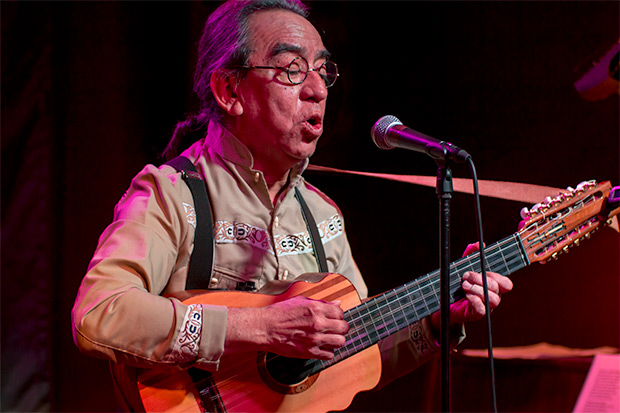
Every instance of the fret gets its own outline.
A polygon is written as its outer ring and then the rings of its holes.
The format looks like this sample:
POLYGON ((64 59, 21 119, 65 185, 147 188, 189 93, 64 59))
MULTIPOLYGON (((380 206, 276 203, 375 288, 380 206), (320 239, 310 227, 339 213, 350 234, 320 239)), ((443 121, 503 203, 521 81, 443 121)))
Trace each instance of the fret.
POLYGON ((362 331, 364 328, 363 322, 359 321, 352 325, 350 324, 351 328, 348 334, 350 338, 345 344, 342 350, 346 353, 354 353, 358 351, 358 349, 363 348, 365 343, 365 333, 362 331))
POLYGON ((420 283, 415 285, 415 293, 413 290, 408 296, 409 302, 413 311, 415 317, 419 317, 419 315, 430 311, 427 300, 423 298, 427 295, 428 290, 430 289, 432 284, 427 284, 420 283), (420 301, 424 305, 420 307, 420 301))
MULTIPOLYGON (((378 339, 387 335, 386 333, 388 328, 388 324, 385 319, 382 308, 385 304, 385 294, 374 299, 375 306, 376 310, 371 316, 370 322, 372 323, 375 328, 378 339), (374 319, 378 320, 380 324, 374 324, 374 319)), ((371 311, 370 306, 368 311, 371 311)))
POLYGON ((394 325, 393 332, 399 331, 407 326, 407 316, 405 312, 406 304, 407 293, 405 289, 401 289, 396 292, 395 299, 390 305, 390 312, 394 321, 394 325))
POLYGON ((434 288, 438 285, 430 280, 432 279, 428 278, 422 280, 418 283, 424 287, 417 287, 421 293, 419 297, 418 302, 422 302, 423 306, 418 306, 420 307, 418 311, 419 315, 415 321, 416 321, 431 313, 435 311, 433 304, 435 300, 439 300, 439 296, 437 293, 438 289, 434 288))

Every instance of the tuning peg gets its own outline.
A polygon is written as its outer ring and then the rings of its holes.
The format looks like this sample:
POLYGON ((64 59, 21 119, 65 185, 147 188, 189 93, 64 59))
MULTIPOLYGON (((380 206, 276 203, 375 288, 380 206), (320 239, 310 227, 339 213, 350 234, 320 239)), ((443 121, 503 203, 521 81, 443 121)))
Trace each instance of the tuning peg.
POLYGON ((525 220, 525 219, 529 218, 529 211, 527 207, 523 207, 520 212, 520 214, 521 218, 525 220))
POLYGON ((542 203, 538 203, 534 205, 533 205, 531 209, 530 208, 530 213, 538 213, 543 208, 543 204, 542 203))

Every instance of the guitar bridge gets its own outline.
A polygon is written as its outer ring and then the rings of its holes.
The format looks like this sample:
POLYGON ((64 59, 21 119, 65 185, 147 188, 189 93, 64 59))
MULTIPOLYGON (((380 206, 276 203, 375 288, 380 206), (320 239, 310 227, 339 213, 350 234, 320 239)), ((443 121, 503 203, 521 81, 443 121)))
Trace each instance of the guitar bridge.
POLYGON ((187 371, 191 378, 198 393, 199 393, 202 404, 202 411, 212 413, 224 413, 226 410, 212 375, 207 371, 196 368, 189 368, 187 371))

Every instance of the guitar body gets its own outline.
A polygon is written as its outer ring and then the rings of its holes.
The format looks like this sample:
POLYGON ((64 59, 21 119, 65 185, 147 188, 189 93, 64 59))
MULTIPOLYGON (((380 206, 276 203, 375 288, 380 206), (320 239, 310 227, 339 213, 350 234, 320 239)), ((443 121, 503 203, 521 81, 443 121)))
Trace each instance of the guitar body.
MULTIPOLYGON (((211 374, 216 388, 211 387, 211 398, 217 397, 216 407, 206 407, 205 396, 200 396, 201 384, 186 371, 167 369, 141 370, 138 374, 138 389, 146 411, 198 412, 212 409, 233 412, 297 412, 344 410, 358 392, 374 388, 378 383, 381 373, 381 360, 378 346, 374 345, 320 372, 295 383, 283 383, 270 374, 266 361, 270 356, 266 353, 248 352, 223 357, 218 371, 211 374)), ((353 285, 344 277, 338 274, 310 274, 304 276, 305 280, 288 284, 288 288, 278 295, 232 291, 220 291, 208 292, 185 299, 184 304, 201 304, 224 305, 231 307, 262 307, 297 296, 327 301, 340 300, 342 309, 346 310, 360 304, 360 299, 353 285)), ((285 283, 277 283, 276 287, 285 287, 285 283)))

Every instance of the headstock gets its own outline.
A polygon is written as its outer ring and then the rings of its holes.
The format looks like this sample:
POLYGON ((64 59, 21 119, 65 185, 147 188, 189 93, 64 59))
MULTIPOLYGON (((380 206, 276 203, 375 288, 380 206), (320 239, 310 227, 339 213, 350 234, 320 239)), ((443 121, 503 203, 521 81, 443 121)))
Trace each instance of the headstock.
POLYGON ((522 211, 524 221, 518 233, 530 263, 537 262, 545 263, 549 259, 557 259, 559 254, 568 252, 569 248, 589 238, 599 227, 602 223, 611 224, 612 218, 620 212, 617 200, 620 187, 612 188, 610 181, 598 184, 594 181, 587 181, 578 185, 576 189, 568 188, 566 192, 560 193, 554 198, 547 198, 543 203, 537 204, 529 210, 522 211), (611 201, 607 200, 612 192, 611 201))

